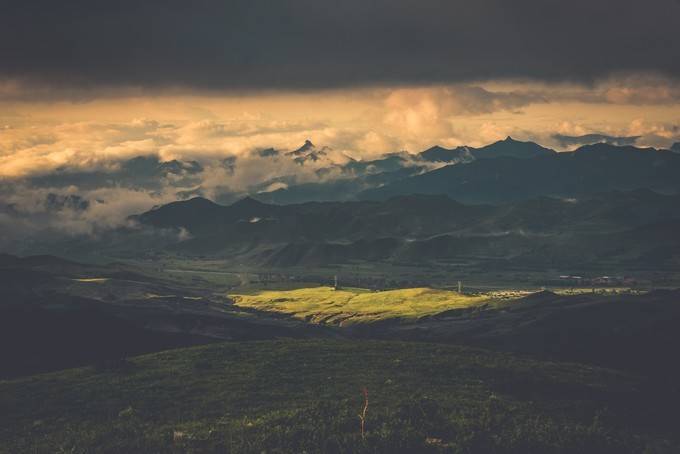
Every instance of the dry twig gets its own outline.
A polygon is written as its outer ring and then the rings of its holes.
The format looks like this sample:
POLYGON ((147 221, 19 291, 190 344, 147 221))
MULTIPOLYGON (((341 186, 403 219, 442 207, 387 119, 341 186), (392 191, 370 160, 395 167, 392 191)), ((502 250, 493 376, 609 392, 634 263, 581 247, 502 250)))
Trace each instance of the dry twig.
POLYGON ((367 388, 363 387, 362 391, 364 399, 364 405, 362 411, 358 416, 360 420, 360 427, 362 439, 365 438, 365 423, 366 415, 369 403, 368 396, 368 392, 367 388))

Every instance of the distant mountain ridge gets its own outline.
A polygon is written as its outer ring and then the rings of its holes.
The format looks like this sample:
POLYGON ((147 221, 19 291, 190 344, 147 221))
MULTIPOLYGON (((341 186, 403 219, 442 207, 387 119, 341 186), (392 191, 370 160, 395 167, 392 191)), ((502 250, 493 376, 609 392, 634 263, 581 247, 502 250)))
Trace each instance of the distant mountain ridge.
POLYGON ((382 200, 399 195, 419 193, 424 194, 445 194, 457 200, 469 203, 501 203, 543 196, 564 197, 575 197, 602 192, 618 190, 624 191, 645 188, 665 193, 680 193, 680 155, 664 151, 636 148, 631 146, 619 147, 602 143, 580 147, 577 151, 556 153, 540 152, 536 157, 520 159, 512 157, 498 157, 494 159, 478 159, 464 165, 451 165, 362 192, 356 197, 367 200, 382 200))
POLYGON ((476 159, 489 159, 501 157, 507 157, 521 159, 526 159, 544 156, 554 155, 556 153, 553 149, 546 148, 533 142, 526 142, 518 141, 509 136, 505 140, 496 142, 492 144, 474 150, 473 153, 476 159))
POLYGON ((544 147, 533 142, 524 142, 516 140, 509 136, 507 138, 479 148, 475 148, 467 146, 461 146, 451 149, 447 149, 437 145, 430 148, 416 155, 421 159, 432 162, 445 162, 449 163, 460 162, 470 162, 476 159, 491 159, 501 157, 510 157, 520 159, 525 159, 554 154, 556 153, 554 150, 544 147))
MULTIPOLYGON (((446 194, 462 201, 476 203, 495 203, 522 198, 547 195, 558 196, 621 189, 648 188, 664 192, 674 192, 678 186, 668 181, 652 181, 654 174, 642 179, 629 169, 637 169, 638 173, 649 170, 649 163, 641 162, 632 151, 664 153, 656 150, 600 144, 583 146, 574 152, 558 152, 535 143, 507 138, 479 148, 461 146, 450 149, 437 145, 419 153, 393 152, 371 160, 354 159, 327 147, 318 147, 309 140, 295 150, 284 152, 272 148, 258 149, 243 157, 233 156, 213 162, 171 160, 163 161, 154 156, 141 156, 122 161, 113 169, 84 171, 63 169, 41 176, 31 177, 29 184, 52 189, 56 198, 81 197, 84 209, 94 201, 76 193, 60 194, 59 188, 76 188, 86 191, 101 187, 141 189, 153 191, 175 190, 177 199, 209 195, 222 203, 230 203, 247 195, 273 203, 285 204, 312 201, 341 201, 378 198, 417 193, 446 194), (237 178, 243 159, 260 159, 263 165, 286 169, 282 174, 262 172, 262 179, 237 188, 230 183, 231 178, 237 178), (609 163, 600 162, 596 159, 582 166, 565 164, 564 156, 582 153, 594 146, 609 163), (606 171, 616 157, 607 157, 602 146, 627 154, 625 158, 616 159, 616 164, 628 169, 625 177, 606 171), (203 187, 204 179, 216 172, 224 174, 224 183, 216 188, 203 187), (306 168, 304 177, 299 177, 298 172, 282 164, 288 160, 306 168), (586 183, 577 191, 568 187, 570 177, 572 182, 582 181, 586 183), (447 165, 462 166, 457 170, 440 170, 447 165), (590 165, 601 169, 600 175, 594 175, 590 165), (509 181, 509 174, 518 175, 518 182, 509 181), (534 189, 517 187, 532 184, 534 189), (502 161, 514 158, 522 162, 502 161)), ((660 167, 675 164, 663 162, 660 167)))
POLYGON ((445 194, 464 203, 501 203, 543 196, 573 197, 615 190, 630 190, 645 188, 665 193, 678 193, 680 186, 675 176, 680 169, 676 153, 650 148, 638 148, 630 145, 620 146, 605 142, 582 146, 572 152, 559 152, 532 142, 525 142, 508 138, 479 148, 464 146, 449 149, 437 145, 417 154, 393 153, 372 161, 351 161, 344 165, 340 177, 332 180, 288 186, 274 191, 256 193, 257 198, 274 203, 302 203, 308 201, 384 200, 393 196, 413 194, 445 194))
POLYGON ((272 266, 317 265, 349 262, 353 260, 422 262, 460 257, 494 257, 498 260, 517 260, 521 263, 539 263, 549 257, 566 263, 598 260, 623 254, 631 261, 635 257, 657 257, 657 264, 680 262, 680 237, 667 233, 680 225, 680 196, 662 195, 646 189, 628 192, 608 192, 577 199, 539 198, 497 206, 489 205, 465 205, 441 195, 406 195, 383 201, 332 202, 313 202, 289 205, 274 205, 247 198, 228 206, 221 206, 199 198, 167 205, 131 218, 137 223, 157 229, 185 229, 190 235, 188 239, 166 243, 163 249, 183 254, 235 257, 247 262, 272 266), (620 248, 625 244, 630 244, 630 251, 620 248))
MULTIPOLYGON (((480 148, 464 146, 448 149, 437 145, 417 154, 411 154, 406 152, 390 153, 374 160, 350 160, 346 163, 338 166, 340 174, 337 178, 326 181, 293 185, 267 192, 258 193, 257 197, 270 202, 285 204, 312 201, 344 201, 351 200, 362 191, 397 182, 403 179, 424 173, 435 167, 447 164, 466 164, 479 159, 493 159, 501 157, 508 157, 523 159, 555 154, 556 152, 532 142, 521 142, 508 137, 505 139, 480 148)), ((292 157, 301 165, 311 160, 316 163, 324 154, 323 150, 317 157, 317 149, 308 139, 303 146, 287 155, 292 157)))
MULTIPOLYGON (((299 180, 290 175, 252 183, 246 190, 230 190, 230 178, 237 178, 238 159, 220 159, 217 173, 202 170, 203 164, 181 161, 160 162, 157 158, 132 159, 121 165, 112 178, 113 187, 127 187, 125 182, 147 182, 144 191, 172 191, 178 181, 187 189, 176 192, 174 199, 192 199, 188 202, 178 202, 131 218, 132 224, 109 232, 97 229, 98 238, 111 238, 112 249, 133 256, 137 250, 185 250, 193 254, 200 250, 206 253, 248 255, 244 260, 260 263, 283 245, 332 242, 334 251, 343 249, 342 244, 390 238, 400 241, 423 241, 437 235, 490 235, 508 231, 518 231, 517 243, 523 243, 525 232, 555 233, 549 218, 565 213, 564 225, 576 227, 586 224, 576 220, 577 211, 567 208, 566 200, 598 200, 601 193, 624 193, 640 189, 668 195, 680 193, 680 153, 650 148, 622 147, 601 143, 583 146, 572 152, 556 152, 536 144, 508 138, 480 149, 432 147, 419 155, 399 152, 364 161, 349 158, 337 161, 324 157, 295 164, 295 159, 320 150, 309 141, 289 155, 268 151, 256 158, 271 166, 305 174, 299 180), (509 207, 529 207, 526 216, 513 225, 501 225, 496 215, 509 207), (418 195, 445 196, 449 201, 431 212, 417 212, 412 204, 431 205, 432 199, 417 199, 418 195), (204 191, 200 185, 204 172, 219 184, 210 192, 204 191), (130 235, 134 225, 158 227, 153 233, 130 235), (247 196, 252 197, 228 209, 204 198, 206 194, 221 204, 231 203, 247 196), (120 173, 121 169, 136 169, 130 175, 120 173), (137 175, 151 175, 148 180, 132 178, 137 175), (293 204, 293 208, 281 209, 280 204, 293 204), (329 202, 321 207, 307 202, 329 202), (116 181, 117 175, 133 179, 116 181), (502 211, 494 211, 487 205, 495 205, 502 211)), ((95 194, 82 196, 70 189, 64 193, 50 187, 39 202, 43 212, 36 223, 55 217, 73 218, 79 221, 91 217, 109 201, 95 194)), ((7 251, 36 254, 54 251, 52 243, 68 243, 74 247, 108 247, 81 235, 64 235, 56 239, 46 230, 43 237, 7 247, 7 251)), ((608 233, 618 225, 630 229, 641 224, 632 222, 614 212, 607 214, 596 212, 594 224, 608 233)), ((6 205, 0 204, 0 211, 18 225, 31 219, 31 212, 14 203, 6 205)), ((88 181, 109 183, 103 174, 93 173, 82 176, 88 181)), ((621 213, 630 212, 629 208, 609 199, 606 203, 619 207, 621 213)), ((355 252, 339 254, 345 259, 363 254, 360 247, 355 252)), ((641 217, 648 223, 673 217, 641 217)), ((397 255, 393 249, 387 256, 396 261, 397 255)), ((172 194, 164 193, 164 199, 173 199, 172 194)), ((333 157, 338 154, 321 148, 333 157)))
POLYGON ((474 157, 472 153, 472 148, 464 146, 449 149, 436 145, 418 154, 421 159, 431 162, 444 162, 448 163, 457 162, 468 162, 474 160, 474 157))

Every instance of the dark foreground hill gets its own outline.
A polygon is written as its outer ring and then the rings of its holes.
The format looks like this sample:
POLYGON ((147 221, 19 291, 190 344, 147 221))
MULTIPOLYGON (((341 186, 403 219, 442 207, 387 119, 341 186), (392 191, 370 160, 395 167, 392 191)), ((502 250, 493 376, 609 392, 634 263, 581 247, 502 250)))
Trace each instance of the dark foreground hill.
POLYGON ((228 298, 213 295, 213 288, 193 286, 169 276, 163 278, 140 273, 118 265, 102 266, 84 265, 50 256, 20 257, 2 255, 0 262, 0 379, 90 364, 103 365, 127 356, 229 339, 236 340, 269 339, 279 337, 304 337, 321 335, 312 327, 304 327, 300 324, 250 314, 230 307, 228 298))
POLYGON ((587 293, 571 295, 561 295, 545 291, 473 311, 467 310, 450 311, 422 319, 420 323, 409 325, 386 324, 381 327, 363 327, 364 335, 375 337, 383 335, 401 339, 450 342, 531 355, 538 357, 562 361, 574 361, 630 371, 640 375, 676 384, 680 378, 680 363, 672 360, 680 343, 680 333, 677 328, 680 323, 680 290, 657 290, 643 294, 605 294, 587 293))
MULTIPOLYGON (((129 452, 346 452, 601 453, 678 452, 680 441, 675 414, 680 403, 675 356, 680 318, 678 291, 656 291, 644 294, 582 294, 565 296, 543 291, 520 299, 500 299, 407 320, 396 317, 349 328, 320 326, 233 305, 222 288, 161 273, 151 275, 119 266, 88 266, 51 257, 23 258, 0 256, 0 276, 4 294, 0 305, 2 377, 0 381, 0 452, 129 452), (75 365, 88 367, 6 380, 7 377, 75 365), (363 407, 362 389, 370 396, 363 437, 358 416, 363 407), (184 346, 207 341, 209 345, 133 357, 141 352, 184 346)), ((369 292, 378 299, 388 292, 369 292)))
POLYGON ((678 395, 615 371, 568 363, 540 362, 511 355, 453 346, 417 343, 327 340, 323 341, 272 341, 217 344, 138 357, 108 369, 84 368, 0 382, 0 404, 3 409, 0 426, 1 452, 84 452, 117 453, 184 452, 327 452, 617 453, 676 452, 680 449, 675 415, 678 395), (365 415, 365 431, 362 437, 359 414, 365 415), (363 389, 368 395, 368 406, 364 414, 363 389))

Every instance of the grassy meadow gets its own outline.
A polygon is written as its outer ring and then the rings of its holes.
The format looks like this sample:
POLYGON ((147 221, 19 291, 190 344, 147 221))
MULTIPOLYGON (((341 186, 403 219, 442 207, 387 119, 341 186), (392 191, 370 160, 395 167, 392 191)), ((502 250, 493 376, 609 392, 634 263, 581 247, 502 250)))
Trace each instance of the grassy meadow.
POLYGON ((427 288, 415 288, 381 291, 372 291, 364 289, 350 288, 335 289, 331 287, 314 287, 289 290, 257 291, 246 294, 229 294, 237 306, 286 314, 309 322, 345 326, 357 323, 367 323, 391 319, 413 320, 423 317, 437 314, 449 310, 475 307, 489 302, 489 298, 484 296, 470 296, 452 291, 427 288))
POLYGON ((634 377, 610 370, 567 363, 543 362, 507 354, 457 346, 402 342, 315 340, 222 343, 146 355, 110 363, 0 382, 0 453, 209 453, 218 452, 261 453, 420 452, 549 453, 594 452, 601 453, 678 452, 677 423, 664 408, 671 407, 634 377), (358 416, 365 404, 363 390, 367 390, 368 400, 363 437, 358 416))

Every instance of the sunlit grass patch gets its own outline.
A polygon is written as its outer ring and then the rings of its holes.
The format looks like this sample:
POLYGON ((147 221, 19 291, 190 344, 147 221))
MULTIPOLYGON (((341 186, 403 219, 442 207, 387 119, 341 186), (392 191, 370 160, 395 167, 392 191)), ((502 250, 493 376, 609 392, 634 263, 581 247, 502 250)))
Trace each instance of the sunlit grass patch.
POLYGON ((364 289, 351 288, 335 290, 331 287, 315 287, 283 291, 263 291, 251 294, 230 295, 238 306, 287 314, 316 323, 335 324, 342 325, 383 320, 392 318, 412 320, 454 309, 468 308, 488 302, 489 298, 485 296, 469 296, 452 291, 427 288, 416 288, 382 291, 376 292, 364 289))
POLYGON ((72 279, 77 282, 90 283, 104 283, 109 281, 109 278, 74 278, 76 279, 72 279))
POLYGON ((162 295, 151 293, 147 293, 144 295, 146 299, 170 299, 177 298, 177 295, 171 294, 166 295, 162 295))

